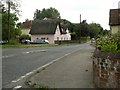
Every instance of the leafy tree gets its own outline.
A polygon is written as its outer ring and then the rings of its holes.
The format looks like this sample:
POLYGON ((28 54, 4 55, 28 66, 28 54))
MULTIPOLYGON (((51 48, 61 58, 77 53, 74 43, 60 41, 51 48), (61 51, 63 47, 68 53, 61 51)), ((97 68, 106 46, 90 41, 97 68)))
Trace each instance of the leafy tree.
POLYGON ((10 19, 9 24, 10 22, 9 29, 8 31, 8 12, 7 14, 6 12, 2 14, 2 39, 4 40, 8 40, 10 36, 11 39, 16 38, 17 35, 18 37, 21 33, 21 31, 19 29, 15 28, 16 22, 18 19, 18 17, 14 14, 10 13, 10 19))
POLYGON ((77 40, 78 39, 79 41, 81 33, 80 30, 80 24, 74 24, 73 26, 74 38, 75 36, 77 40))
POLYGON ((0 40, 2 40, 2 14, 0 12, 0 40))
POLYGON ((89 25, 90 37, 90 38, 94 38, 101 34, 103 30, 104 29, 100 26, 101 25, 96 23, 92 23, 90 24, 89 25))
POLYGON ((88 25, 86 21, 87 20, 83 20, 81 23, 75 24, 74 24, 73 28, 74 26, 73 31, 74 33, 75 31, 77 39, 78 39, 79 41, 80 37, 85 37, 89 36, 89 30, 88 25))
POLYGON ((20 0, 1 0, 0 3, 0 11, 4 12, 7 11, 8 11, 9 14, 11 11, 15 13, 16 15, 20 15, 20 11, 21 12, 19 8, 20 8, 20 0))
POLYGON ((65 19, 61 19, 61 21, 60 22, 67 26, 71 33, 73 32, 73 29, 74 25, 69 21, 65 19))
POLYGON ((83 20, 80 24, 80 36, 84 36, 83 37, 89 36, 89 32, 88 23, 87 24, 86 20, 83 20))
POLYGON ((52 18, 53 19, 60 18, 60 14, 57 9, 51 7, 47 9, 43 8, 42 11, 37 9, 36 10, 34 14, 34 19, 40 19, 41 20, 45 18, 52 18))
POLYGON ((106 29, 104 30, 100 33, 104 36, 109 34, 110 32, 111 31, 106 29))
POLYGON ((19 23, 18 22, 16 26, 19 30, 23 24, 20 22, 19 23))
POLYGON ((3 39, 10 41, 11 38, 15 38, 15 31, 16 33, 15 28, 15 23, 18 19, 19 18, 15 15, 20 15, 19 11, 20 12, 19 8, 20 6, 21 5, 17 2, 20 0, 1 0, 0 3, 0 11, 2 14, 3 18, 2 22, 3 20, 2 24, 3 26, 2 35, 5 35, 6 32, 7 36, 3 36, 3 39), (11 12, 12 10, 13 14, 11 12), (12 20, 14 21, 11 21, 12 20))

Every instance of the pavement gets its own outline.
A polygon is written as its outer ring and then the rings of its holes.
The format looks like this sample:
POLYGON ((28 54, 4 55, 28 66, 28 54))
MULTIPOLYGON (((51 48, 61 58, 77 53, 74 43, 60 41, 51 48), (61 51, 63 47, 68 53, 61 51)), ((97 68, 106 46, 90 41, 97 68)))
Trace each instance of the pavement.
POLYGON ((66 55, 56 62, 50 65, 46 68, 45 68, 38 72, 27 80, 29 85, 34 87, 36 88, 40 87, 55 88, 94 88, 93 83, 93 75, 92 62, 92 58, 91 58, 93 54, 94 48, 94 47, 89 44, 88 45, 88 46, 81 49, 75 52, 68 55, 66 55))

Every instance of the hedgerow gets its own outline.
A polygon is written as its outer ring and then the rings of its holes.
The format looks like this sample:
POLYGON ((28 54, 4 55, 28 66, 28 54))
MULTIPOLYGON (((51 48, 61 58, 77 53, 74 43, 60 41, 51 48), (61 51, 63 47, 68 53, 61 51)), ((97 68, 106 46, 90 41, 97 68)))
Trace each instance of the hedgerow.
POLYGON ((97 38, 96 41, 95 46, 96 44, 96 48, 98 48, 102 50, 102 51, 113 52, 120 52, 120 33, 118 33, 110 36, 97 38))

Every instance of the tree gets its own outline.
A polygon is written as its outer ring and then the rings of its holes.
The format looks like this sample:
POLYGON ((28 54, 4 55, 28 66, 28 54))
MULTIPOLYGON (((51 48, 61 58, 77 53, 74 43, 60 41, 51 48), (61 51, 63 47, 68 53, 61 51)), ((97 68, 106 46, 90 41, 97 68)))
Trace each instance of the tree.
POLYGON ((87 24, 86 20, 84 20, 80 23, 74 24, 73 26, 73 30, 74 34, 77 34, 75 35, 78 40, 80 40, 80 37, 85 37, 89 36, 89 32, 88 23, 87 24))
POLYGON ((0 40, 2 40, 2 14, 0 12, 0 40))
POLYGON ((10 19, 9 24, 10 22, 9 29, 8 31, 8 13, 6 12, 2 14, 2 39, 4 40, 8 40, 9 38, 12 39, 17 37, 15 36, 19 36, 21 33, 20 29, 16 28, 15 29, 16 22, 18 19, 18 17, 14 14, 10 13, 10 19), (9 34, 10 34, 10 35, 9 36, 9 34))
POLYGON ((106 29, 104 30, 100 33, 104 36, 109 34, 110 32, 111 31, 106 29))
POLYGON ((42 11, 37 9, 36 10, 34 14, 34 19, 40 19, 41 20, 45 18, 50 18, 55 19, 60 18, 60 14, 57 9, 51 7, 47 9, 43 8, 42 11))
POLYGON ((83 20, 80 24, 80 29, 79 33, 80 31, 80 36, 84 37, 89 36, 89 35, 88 22, 87 24, 86 20, 83 20))
POLYGON ((74 25, 69 21, 65 19, 60 19, 60 23, 65 25, 72 34, 73 31, 73 27, 74 25))
POLYGON ((94 23, 90 23, 92 24, 89 24, 90 38, 95 38, 102 33, 103 29, 100 24, 94 23))
POLYGON ((11 10, 13 12, 17 15, 20 15, 20 11, 21 12, 19 8, 20 8, 20 0, 1 0, 0 3, 0 10, 3 11, 9 11, 10 14, 11 10))
POLYGON ((81 33, 80 30, 80 24, 74 24, 73 28, 73 32, 76 32, 74 34, 74 38, 78 39, 79 41, 81 33))
POLYGON ((0 8, 2 15, 3 18, 2 19, 3 23, 2 21, 3 27, 2 31, 4 32, 2 32, 3 38, 4 40, 8 40, 9 43, 10 39, 14 37, 15 35, 15 33, 17 29, 15 29, 15 23, 18 19, 17 15, 20 15, 19 11, 20 12, 19 7, 20 7, 20 3, 19 5, 18 0, 1 0, 0 4, 0 8), (5 35, 5 33, 6 31, 7 33, 6 34, 8 35, 5 35), (13 13, 11 13, 12 10, 13 13))
POLYGON ((23 23, 20 22, 16 24, 16 26, 19 30, 23 24, 23 23))

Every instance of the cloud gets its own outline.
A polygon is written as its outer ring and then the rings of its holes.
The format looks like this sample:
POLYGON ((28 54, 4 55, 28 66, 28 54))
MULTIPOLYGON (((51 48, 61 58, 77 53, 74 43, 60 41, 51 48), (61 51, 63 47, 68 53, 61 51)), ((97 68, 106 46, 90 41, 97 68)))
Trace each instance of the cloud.
POLYGON ((89 23, 94 22, 100 23, 100 24, 105 27, 103 28, 107 28, 109 29, 108 23, 109 21, 109 10, 112 8, 117 8, 118 6, 118 1, 120 0, 22 0, 22 15, 21 19, 23 20, 27 18, 29 19, 33 19, 34 13, 36 9, 42 10, 44 8, 54 7, 55 8, 60 12, 61 17, 75 23, 75 22, 79 22, 79 17, 81 13, 82 15, 82 20, 86 19, 89 23))

